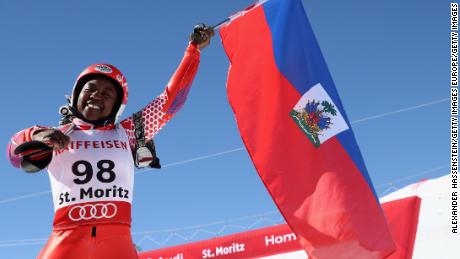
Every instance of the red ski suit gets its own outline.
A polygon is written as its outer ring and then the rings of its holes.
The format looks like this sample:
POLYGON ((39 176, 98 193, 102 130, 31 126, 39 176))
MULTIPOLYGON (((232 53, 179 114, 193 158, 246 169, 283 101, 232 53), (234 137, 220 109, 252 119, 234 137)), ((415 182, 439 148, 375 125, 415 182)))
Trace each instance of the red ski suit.
MULTIPOLYGON (((73 119, 74 129, 69 135, 70 139, 69 145, 63 150, 54 151, 53 158, 47 169, 50 179, 55 211, 52 233, 47 243, 37 258, 67 259, 96 258, 117 258, 124 259, 137 258, 137 253, 132 241, 130 232, 131 216, 131 207, 134 179, 134 166, 132 152, 136 142, 134 134, 134 125, 132 116, 118 123, 107 125, 103 127, 96 127, 79 119, 73 119)), ((156 98, 142 110, 142 116, 146 141, 152 138, 172 117, 183 105, 199 65, 200 52, 196 45, 190 43, 185 52, 184 58, 168 84, 164 92, 156 98)), ((20 158, 14 155, 14 148, 24 142, 32 140, 32 136, 35 131, 47 127, 35 126, 21 131, 14 135, 8 147, 9 159, 14 166, 19 167, 20 158)), ((67 126, 63 125, 62 130, 67 126)))

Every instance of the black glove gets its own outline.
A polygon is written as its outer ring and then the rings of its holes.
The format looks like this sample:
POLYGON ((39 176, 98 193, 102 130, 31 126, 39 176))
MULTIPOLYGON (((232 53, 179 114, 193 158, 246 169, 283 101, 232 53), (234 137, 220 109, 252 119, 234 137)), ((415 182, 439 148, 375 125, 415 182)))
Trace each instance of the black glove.
POLYGON ((212 27, 208 27, 204 24, 203 23, 199 23, 194 27, 193 31, 190 35, 190 41, 195 44, 197 44, 200 48, 201 49, 209 45, 211 36, 214 36, 214 31, 212 27))

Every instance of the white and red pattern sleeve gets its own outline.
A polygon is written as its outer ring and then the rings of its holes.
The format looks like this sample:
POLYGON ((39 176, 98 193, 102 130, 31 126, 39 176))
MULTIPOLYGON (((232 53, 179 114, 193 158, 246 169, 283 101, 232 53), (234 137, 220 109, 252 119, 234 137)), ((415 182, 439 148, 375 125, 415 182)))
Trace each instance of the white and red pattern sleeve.
MULTIPOLYGON (((147 141, 153 138, 170 119, 181 109, 184 104, 196 73, 198 69, 200 58, 200 51, 195 44, 189 44, 186 50, 183 58, 179 66, 170 80, 164 92, 153 100, 152 102, 142 109, 142 119, 144 126, 145 139, 147 141)), ((131 116, 121 122, 121 124, 126 131, 128 135, 131 147, 135 147, 136 140, 134 134, 134 128, 133 117, 131 116)))

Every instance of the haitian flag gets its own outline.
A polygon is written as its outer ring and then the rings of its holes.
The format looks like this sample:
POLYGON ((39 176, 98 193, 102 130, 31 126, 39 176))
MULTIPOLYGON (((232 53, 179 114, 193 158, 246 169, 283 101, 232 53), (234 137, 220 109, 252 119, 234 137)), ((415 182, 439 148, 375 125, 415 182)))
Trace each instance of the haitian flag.
POLYGON ((240 134, 259 175, 282 214, 311 258, 383 258, 394 250, 394 244, 362 157, 336 89, 306 16, 300 0, 273 0, 263 1, 231 17, 229 22, 220 29, 221 38, 230 63, 227 85, 228 98, 235 114, 240 134))

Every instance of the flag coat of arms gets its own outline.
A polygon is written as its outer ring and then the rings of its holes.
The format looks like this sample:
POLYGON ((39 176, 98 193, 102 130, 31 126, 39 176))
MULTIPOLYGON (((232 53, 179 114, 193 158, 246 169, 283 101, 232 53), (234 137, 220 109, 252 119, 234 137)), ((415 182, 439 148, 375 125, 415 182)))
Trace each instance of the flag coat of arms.
POLYGON ((230 62, 227 84, 228 98, 235 115, 239 130, 246 148, 259 175, 283 216, 311 258, 383 258, 394 250, 394 245, 383 214, 347 117, 300 0, 270 0, 263 1, 235 15, 220 30, 223 45, 230 62))

